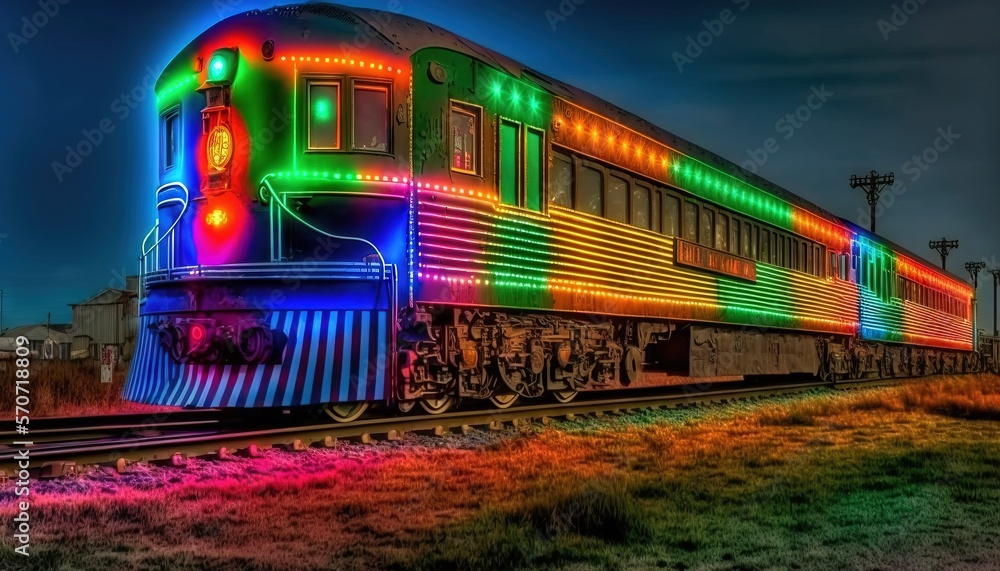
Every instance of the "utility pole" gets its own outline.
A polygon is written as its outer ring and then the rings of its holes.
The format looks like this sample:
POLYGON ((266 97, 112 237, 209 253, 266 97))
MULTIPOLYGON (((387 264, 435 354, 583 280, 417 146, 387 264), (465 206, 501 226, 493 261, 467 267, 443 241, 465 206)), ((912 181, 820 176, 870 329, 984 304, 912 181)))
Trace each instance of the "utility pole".
POLYGON ((1000 286, 1000 268, 994 268, 987 271, 993 276, 994 294, 994 337, 1000 337, 1000 330, 998 330, 998 286, 1000 286))
POLYGON ((946 271, 946 261, 950 251, 959 247, 959 240, 949 240, 945 238, 940 239, 942 240, 932 241, 929 242, 929 247, 939 252, 942 262, 942 269, 946 271))
POLYGON ((882 190, 887 186, 894 184, 894 172, 887 175, 880 175, 874 170, 867 176, 859 177, 852 175, 850 179, 850 184, 852 189, 859 188, 863 188, 866 193, 867 199, 870 206, 871 220, 871 232, 874 234, 876 230, 876 209, 882 190))
POLYGON ((978 276, 981 270, 987 266, 984 262, 966 262, 965 267, 971 276, 974 285, 973 306, 973 350, 978 350, 978 327, 977 323, 978 313, 978 276))

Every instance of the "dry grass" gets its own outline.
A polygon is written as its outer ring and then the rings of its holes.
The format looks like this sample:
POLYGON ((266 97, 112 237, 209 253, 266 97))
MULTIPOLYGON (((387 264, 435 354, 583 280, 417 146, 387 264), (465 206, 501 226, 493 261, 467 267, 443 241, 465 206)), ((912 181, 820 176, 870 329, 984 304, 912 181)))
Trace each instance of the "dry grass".
MULTIPOLYGON (((201 467, 174 472, 176 483, 141 478, 124 487, 109 480, 104 489, 35 497, 34 557, 28 562, 4 554, 8 535, 0 539, 0 563, 26 569, 235 569, 266 570, 355 569, 433 570, 526 569, 992 569, 1000 567, 1000 508, 1000 422, 1000 378, 948 379, 879 390, 833 391, 698 411, 671 411, 570 424, 473 449, 437 446, 419 438, 404 448, 315 451, 296 456, 274 452, 264 460, 243 460, 227 465, 227 476, 211 475, 201 467)), ((11 496, 0 494, 0 515, 8 517, 11 496)))
MULTIPOLYGON (((37 360, 32 362, 30 372, 30 416, 34 418, 56 416, 83 416, 122 413, 142 413, 172 409, 130 403, 122 400, 121 396, 127 373, 127 366, 116 366, 111 383, 100 383, 100 362, 91 360, 61 361, 43 361, 37 360)), ((0 383, 0 419, 13 419, 16 387, 13 381, 0 383)), ((0 361, 0 375, 13 379, 13 361, 0 361)))

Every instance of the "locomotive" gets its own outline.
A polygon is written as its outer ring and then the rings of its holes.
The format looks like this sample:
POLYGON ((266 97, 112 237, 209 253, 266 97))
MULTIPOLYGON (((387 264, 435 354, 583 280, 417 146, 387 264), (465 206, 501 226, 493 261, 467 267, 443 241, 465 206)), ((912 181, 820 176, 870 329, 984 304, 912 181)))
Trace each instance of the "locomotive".
POLYGON ((221 21, 192 41, 165 68, 155 87, 160 129, 156 223, 142 245, 140 335, 124 394, 129 401, 186 407, 317 408, 347 423, 375 404, 439 414, 470 398, 506 408, 522 397, 569 401, 582 391, 650 387, 765 375, 812 375, 831 381, 977 370, 982 364, 973 346, 972 287, 917 256, 701 148, 605 101, 438 27, 397 13, 313 3, 249 11, 221 21))

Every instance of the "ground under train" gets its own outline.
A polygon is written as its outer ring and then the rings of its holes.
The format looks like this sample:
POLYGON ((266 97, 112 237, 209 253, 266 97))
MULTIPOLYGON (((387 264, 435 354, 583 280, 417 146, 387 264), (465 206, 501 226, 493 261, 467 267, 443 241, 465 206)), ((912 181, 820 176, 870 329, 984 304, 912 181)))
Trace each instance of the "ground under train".
POLYGON ((214 25, 183 49, 164 70, 155 87, 160 123, 157 223, 143 242, 140 338, 124 394, 129 401, 190 407, 315 407, 344 422, 357 418, 371 403, 441 413, 464 399, 483 399, 505 408, 521 397, 571 400, 579 391, 681 384, 693 378, 804 374, 834 380, 978 370, 983 362, 973 348, 972 287, 895 245, 619 108, 435 26, 396 13, 311 3, 245 12, 214 25))

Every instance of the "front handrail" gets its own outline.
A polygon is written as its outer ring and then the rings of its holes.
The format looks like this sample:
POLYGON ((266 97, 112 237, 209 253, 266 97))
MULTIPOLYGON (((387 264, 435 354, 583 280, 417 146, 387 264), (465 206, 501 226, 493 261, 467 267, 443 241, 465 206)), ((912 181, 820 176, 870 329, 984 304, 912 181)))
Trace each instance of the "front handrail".
POLYGON ((266 190, 271 198, 275 199, 270 203, 278 205, 280 209, 306 227, 321 235, 337 240, 359 242, 364 244, 372 249, 379 259, 384 280, 391 279, 386 273, 388 266, 382 253, 374 243, 366 239, 359 237, 338 235, 327 232, 309 223, 293 212, 288 207, 284 202, 283 198, 279 197, 270 183, 269 178, 273 176, 273 173, 264 176, 261 182, 261 191, 266 190))
MULTIPOLYGON (((139 258, 139 290, 138 294, 140 301, 145 300, 145 277, 159 271, 159 253, 158 248, 162 241, 172 234, 186 213, 190 202, 190 192, 183 183, 175 181, 162 185, 154 191, 158 199, 161 192, 169 188, 176 187, 184 191, 184 198, 174 197, 161 200, 157 203, 157 209, 169 204, 181 204, 181 211, 169 228, 161 235, 159 231, 160 227, 158 219, 152 228, 144 237, 140 246, 141 254, 139 258), (150 268, 149 255, 153 253, 152 271, 150 268), (152 236, 157 240, 151 245, 147 246, 152 236)), ((168 259, 168 271, 173 261, 168 259)))
MULTIPOLYGON (((169 204, 180 203, 182 206, 182 210, 170 227, 159 238, 150 248, 143 251, 143 256, 147 255, 162 242, 162 240, 171 234, 184 216, 187 210, 190 198, 190 194, 187 188, 183 183, 177 182, 173 182, 162 185, 157 189, 155 194, 158 196, 164 189, 175 186, 184 191, 185 197, 182 199, 178 197, 174 197, 163 200, 157 203, 157 209, 169 204)), ((143 245, 146 244, 144 239, 143 245)))

